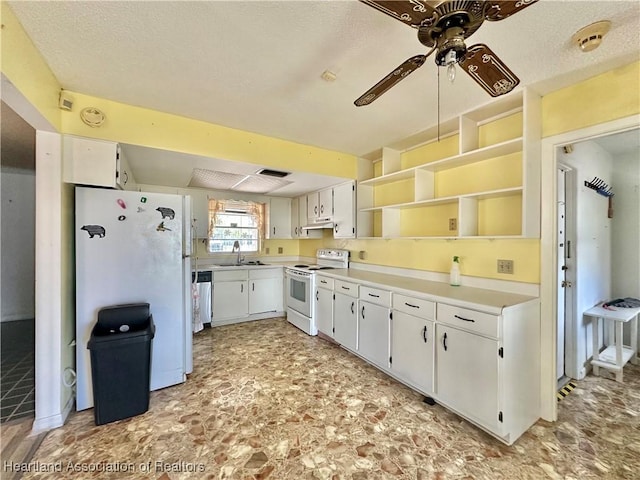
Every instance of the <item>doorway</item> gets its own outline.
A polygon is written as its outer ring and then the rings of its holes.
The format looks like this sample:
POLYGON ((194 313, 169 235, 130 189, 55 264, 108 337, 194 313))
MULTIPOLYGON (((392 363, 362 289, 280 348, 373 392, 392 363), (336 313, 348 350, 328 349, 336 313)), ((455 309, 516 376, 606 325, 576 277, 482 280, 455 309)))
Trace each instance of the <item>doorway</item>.
POLYGON ((35 135, 35 130, 5 103, 1 102, 1 169, 2 225, 1 232, 2 254, 2 304, 0 324, 1 360, 0 419, 2 423, 35 416, 35 135))
MULTIPOLYGON (((608 172, 595 162, 597 173, 584 169, 584 164, 571 163, 562 148, 568 145, 587 147, 594 151, 606 149, 597 143, 614 134, 630 132, 630 138, 639 138, 640 114, 544 139, 542 145, 542 197, 550 200, 541 204, 541 298, 542 342, 541 356, 542 372, 541 417, 551 421, 557 420, 556 395, 561 356, 565 357, 564 376, 580 379, 586 375, 591 353, 591 335, 589 322, 584 320, 581 312, 614 294, 612 278, 613 251, 619 247, 612 247, 611 233, 616 226, 607 218, 608 206, 597 193, 582 186, 585 180, 592 180, 594 176, 607 177, 605 181, 612 185, 615 169, 611 168, 608 172), (571 237, 571 216, 575 217, 576 227, 570 249, 573 265, 567 262, 568 252, 559 249, 558 233, 561 229, 563 219, 559 217, 559 177, 564 175, 567 186, 567 175, 574 175, 574 186, 565 190, 565 233, 571 237), (572 282, 571 299, 560 291, 563 280, 572 282), (573 275, 573 280, 560 274, 563 257, 567 266, 566 275, 573 275), (566 211, 570 203, 572 199, 576 211, 572 214, 566 211), (560 317, 567 319, 564 329, 560 324, 560 317), (561 341, 564 345, 564 356, 560 345, 561 341), (559 337, 565 333, 564 343, 559 337), (571 170, 561 169, 568 166, 571 170)), ((637 277, 640 264, 640 260, 635 258, 635 271, 637 277)), ((635 222, 640 224, 640 213, 635 212, 635 222)), ((636 250, 640 231, 634 238, 636 250)), ((640 156, 635 153, 636 162, 640 156)), ((639 291, 630 296, 640 295, 639 291)), ((612 143, 621 143, 616 139, 612 143)))

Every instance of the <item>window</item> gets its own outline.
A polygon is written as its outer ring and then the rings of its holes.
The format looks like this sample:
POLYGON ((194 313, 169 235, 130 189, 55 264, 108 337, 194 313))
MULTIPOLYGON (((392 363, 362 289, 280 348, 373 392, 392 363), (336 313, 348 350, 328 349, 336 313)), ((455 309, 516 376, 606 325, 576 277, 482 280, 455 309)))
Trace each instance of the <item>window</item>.
POLYGON ((209 253, 229 253, 233 251, 234 242, 238 242, 241 252, 259 252, 264 233, 264 204, 231 200, 221 200, 209 199, 209 238, 208 249, 209 253))

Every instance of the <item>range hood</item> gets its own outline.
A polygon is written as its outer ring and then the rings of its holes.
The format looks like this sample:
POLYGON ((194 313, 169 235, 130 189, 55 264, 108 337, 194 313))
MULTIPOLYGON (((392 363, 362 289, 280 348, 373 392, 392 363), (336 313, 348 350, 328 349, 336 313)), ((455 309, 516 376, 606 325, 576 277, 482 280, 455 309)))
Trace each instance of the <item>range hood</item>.
POLYGON ((327 229, 333 229, 334 227, 334 223, 332 220, 328 219, 319 219, 319 222, 310 224, 300 227, 304 230, 327 229))

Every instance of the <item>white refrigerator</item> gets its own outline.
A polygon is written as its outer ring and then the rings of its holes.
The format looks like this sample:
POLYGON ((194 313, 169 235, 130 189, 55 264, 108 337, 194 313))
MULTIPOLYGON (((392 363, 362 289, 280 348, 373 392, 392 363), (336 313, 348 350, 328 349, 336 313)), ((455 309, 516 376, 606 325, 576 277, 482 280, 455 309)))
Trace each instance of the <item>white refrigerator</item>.
POLYGON ((77 409, 81 410, 93 407, 90 354, 87 346, 99 309, 112 305, 143 302, 149 303, 156 329, 152 347, 151 374, 151 391, 184 382, 187 374, 192 372, 192 336, 191 261, 190 197, 186 196, 92 188, 77 187, 75 191, 76 199, 75 222, 76 280, 76 339, 77 409))

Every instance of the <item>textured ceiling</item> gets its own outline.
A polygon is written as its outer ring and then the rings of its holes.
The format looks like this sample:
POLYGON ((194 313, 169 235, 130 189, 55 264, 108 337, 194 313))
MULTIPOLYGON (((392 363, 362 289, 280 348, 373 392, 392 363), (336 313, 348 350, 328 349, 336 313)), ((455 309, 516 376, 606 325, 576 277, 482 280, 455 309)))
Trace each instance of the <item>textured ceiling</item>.
MULTIPOLYGON (((363 155, 437 123, 436 68, 432 59, 370 106, 357 108, 352 101, 410 56, 426 52, 413 29, 357 1, 211 1, 41 2, 9 1, 11 7, 64 88, 75 91, 306 144, 363 155), (334 82, 323 81, 320 74, 327 69, 337 74, 334 82)), ((499 22, 486 22, 466 43, 486 43, 525 84, 544 93, 640 58, 640 1, 556 1, 542 0, 510 18, 499 22), (599 49, 584 54, 569 42, 572 34, 581 27, 604 18, 612 21, 611 30, 599 49)), ((490 100, 488 95, 466 75, 460 74, 452 86, 441 76, 440 118, 445 119, 490 100)))

